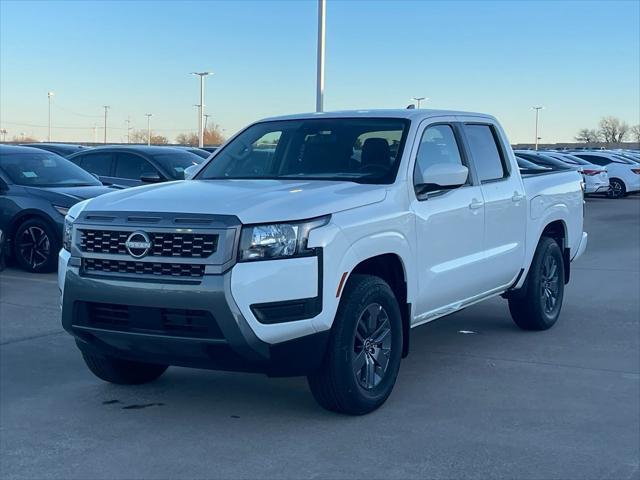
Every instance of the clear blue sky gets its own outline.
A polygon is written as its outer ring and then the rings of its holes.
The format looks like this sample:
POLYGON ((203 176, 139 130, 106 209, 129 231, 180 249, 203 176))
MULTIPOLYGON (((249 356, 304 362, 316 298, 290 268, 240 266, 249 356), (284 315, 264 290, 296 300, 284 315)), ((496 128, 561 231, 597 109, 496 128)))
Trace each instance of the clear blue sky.
MULTIPOLYGON (((54 91, 53 126, 53 134, 55 140, 91 141, 93 124, 102 125, 102 105, 109 105, 109 141, 125 139, 125 118, 130 117, 134 128, 146 128, 145 112, 152 113, 154 131, 172 138, 178 133, 196 130, 198 94, 197 80, 188 72, 212 69, 216 74, 207 80, 207 110, 228 136, 247 123, 266 116, 314 110, 315 106, 316 1, 104 1, 0 1, 0 128, 7 128, 9 138, 22 132, 46 139, 47 91, 54 91)), ((325 110, 405 107, 412 96, 430 96, 429 107, 491 112, 502 121, 513 143, 533 141, 534 105, 546 106, 541 115, 541 135, 546 142, 570 141, 580 127, 595 127, 600 117, 613 114, 632 124, 640 123, 640 1, 328 1, 325 110)))

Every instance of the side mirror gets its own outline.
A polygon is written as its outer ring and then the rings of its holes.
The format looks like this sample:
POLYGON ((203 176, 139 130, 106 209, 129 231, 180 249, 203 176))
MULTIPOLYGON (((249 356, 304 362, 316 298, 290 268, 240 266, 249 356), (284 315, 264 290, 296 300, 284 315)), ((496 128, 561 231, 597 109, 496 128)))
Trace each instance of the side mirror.
POLYGON ((194 177, 197 172, 200 165, 196 164, 197 165, 192 165, 184 169, 184 179, 186 180, 190 180, 194 177))
POLYGON ((162 181, 162 179, 158 173, 156 172, 151 172, 147 173, 143 173, 140 177, 140 180, 144 183, 158 183, 162 181))
POLYGON ((447 163, 440 163, 427 166, 421 173, 421 178, 416 178, 416 187, 417 193, 422 194, 435 191, 455 189, 465 184, 468 178, 468 168, 462 165, 447 163))

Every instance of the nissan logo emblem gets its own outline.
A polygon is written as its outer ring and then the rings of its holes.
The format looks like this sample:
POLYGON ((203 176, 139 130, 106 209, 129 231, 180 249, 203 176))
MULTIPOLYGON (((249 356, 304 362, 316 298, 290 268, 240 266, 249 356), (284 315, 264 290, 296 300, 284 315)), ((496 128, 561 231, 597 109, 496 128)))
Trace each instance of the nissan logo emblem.
POLYGON ((125 243, 125 247, 128 253, 134 258, 142 258, 148 254, 153 245, 149 236, 146 232, 140 231, 135 231, 129 235, 125 243))

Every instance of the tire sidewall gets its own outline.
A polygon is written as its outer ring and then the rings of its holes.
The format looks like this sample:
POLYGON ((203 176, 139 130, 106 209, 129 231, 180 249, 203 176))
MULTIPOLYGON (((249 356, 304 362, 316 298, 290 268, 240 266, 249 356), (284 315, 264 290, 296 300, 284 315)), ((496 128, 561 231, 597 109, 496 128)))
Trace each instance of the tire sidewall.
POLYGON ((383 280, 379 279, 373 287, 363 291, 357 287, 345 292, 344 302, 339 309, 337 317, 339 328, 335 331, 336 341, 339 346, 339 351, 334 360, 335 371, 340 383, 346 386, 351 396, 360 404, 366 405, 366 410, 375 408, 384 402, 391 392, 395 383, 398 373, 402 354, 402 323, 400 309, 391 289, 383 280), (366 307, 374 303, 378 303, 384 308, 388 316, 392 334, 391 350, 388 368, 380 384, 370 390, 364 389, 357 380, 352 367, 353 349, 356 327, 361 315, 366 307))
POLYGON ((617 199, 624 197, 626 193, 626 189, 625 185, 623 181, 617 178, 614 178, 610 180, 610 188, 609 192, 611 192, 609 196, 612 198, 617 199), (618 183, 621 187, 618 194, 617 194, 613 188, 613 183, 618 183))
POLYGON ((29 272, 38 273, 50 272, 55 270, 57 263, 57 254, 60 249, 60 241, 55 234, 54 229, 44 220, 37 218, 33 218, 22 223, 16 230, 13 240, 13 257, 18 265, 23 269, 29 272), (36 226, 42 229, 48 237, 50 245, 49 256, 47 260, 41 265, 34 269, 24 259, 19 251, 19 241, 25 230, 32 226, 36 226))
POLYGON ((550 238, 546 238, 540 246, 535 256, 534 263, 535 267, 531 277, 531 284, 527 287, 531 289, 531 295, 535 302, 534 307, 538 316, 545 324, 548 327, 552 326, 558 320, 562 306, 564 294, 564 262, 561 250, 557 242, 550 238), (557 302, 553 312, 550 314, 545 311, 544 304, 540 292, 540 287, 542 279, 542 270, 544 262, 548 255, 554 255, 559 271, 559 288, 557 302))

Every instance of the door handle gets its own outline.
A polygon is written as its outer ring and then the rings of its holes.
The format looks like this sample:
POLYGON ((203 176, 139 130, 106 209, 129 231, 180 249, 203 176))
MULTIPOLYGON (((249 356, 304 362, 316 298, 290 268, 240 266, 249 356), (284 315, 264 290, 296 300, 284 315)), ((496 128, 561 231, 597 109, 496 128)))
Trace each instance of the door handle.
POLYGON ((515 202, 517 202, 522 200, 526 197, 524 195, 519 193, 520 192, 515 191, 512 197, 512 201, 515 202))
POLYGON ((480 209, 484 204, 485 203, 476 199, 473 199, 471 203, 469 204, 469 208, 473 210, 480 209))

